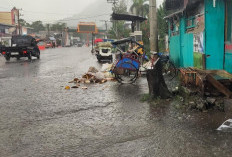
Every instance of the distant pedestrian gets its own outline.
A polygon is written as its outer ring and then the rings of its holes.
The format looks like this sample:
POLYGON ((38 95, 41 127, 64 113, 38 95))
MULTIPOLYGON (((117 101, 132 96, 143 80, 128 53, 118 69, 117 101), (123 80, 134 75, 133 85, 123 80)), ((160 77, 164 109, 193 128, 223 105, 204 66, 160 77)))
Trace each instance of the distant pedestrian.
POLYGON ((56 45, 54 41, 52 42, 52 46, 54 49, 56 45))

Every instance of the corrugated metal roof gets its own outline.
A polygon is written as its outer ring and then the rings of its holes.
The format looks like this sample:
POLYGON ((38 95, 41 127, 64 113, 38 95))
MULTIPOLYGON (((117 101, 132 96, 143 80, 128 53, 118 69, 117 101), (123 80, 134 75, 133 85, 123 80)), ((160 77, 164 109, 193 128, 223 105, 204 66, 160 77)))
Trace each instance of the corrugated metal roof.
POLYGON ((0 23, 0 25, 12 27, 15 27, 15 25, 8 24, 2 23, 0 23))
POLYGON ((169 18, 173 16, 181 13, 185 11, 187 9, 185 8, 190 8, 202 1, 203 0, 165 0, 165 8, 169 13, 169 15, 164 18, 169 18))
POLYGON ((145 18, 140 16, 139 16, 127 14, 121 14, 113 13, 112 15, 112 19, 114 20, 118 20, 133 21, 138 21, 142 22, 148 19, 145 18))

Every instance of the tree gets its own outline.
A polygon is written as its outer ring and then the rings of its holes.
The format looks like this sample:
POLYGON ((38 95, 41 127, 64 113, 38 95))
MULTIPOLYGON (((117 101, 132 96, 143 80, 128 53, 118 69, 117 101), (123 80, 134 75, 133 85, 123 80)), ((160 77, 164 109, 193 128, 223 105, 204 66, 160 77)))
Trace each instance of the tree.
POLYGON ((127 6, 124 0, 120 0, 122 1, 118 1, 120 2, 116 4, 112 9, 114 13, 124 14, 127 13, 127 6))
POLYGON ((159 51, 163 52, 166 51, 165 42, 165 37, 168 33, 168 25, 165 19, 164 18, 166 15, 167 17, 167 12, 164 7, 164 3, 161 5, 160 6, 157 11, 157 20, 159 21, 158 24, 158 31, 159 39, 158 43, 159 51))
POLYGON ((145 3, 149 0, 133 0, 133 3, 131 7, 130 6, 130 10, 133 14, 135 11, 135 14, 139 16, 146 17, 148 15, 149 11, 149 4, 147 4, 145 3))
POLYGON ((64 30, 65 26, 66 28, 66 23, 57 22, 59 23, 52 24, 50 28, 50 30, 55 31, 57 31, 62 32, 60 31, 64 30))
POLYGON ((141 23, 141 30, 143 35, 142 38, 143 43, 144 43, 145 50, 148 54, 150 51, 150 40, 149 42, 150 34, 150 29, 149 25, 150 27, 150 23, 149 19, 145 21, 146 22, 141 23))
POLYGON ((109 31, 109 38, 115 39, 119 39, 129 37, 130 31, 131 33, 130 29, 128 29, 125 25, 125 21, 117 21, 116 30, 112 27, 109 31))
POLYGON ((36 22, 31 22, 33 23, 29 26, 33 28, 35 32, 44 31, 45 29, 44 25, 43 25, 42 21, 34 21, 36 22))
MULTIPOLYGON (((109 31, 109 38, 116 39, 125 38, 123 37, 128 37, 130 32, 130 28, 129 30, 125 25, 125 21, 113 21, 113 26, 109 31)), ((112 8, 112 9, 114 13, 122 14, 126 14, 127 12, 127 6, 124 0, 122 0, 117 4, 112 8)))
POLYGON ((19 19, 19 22, 21 26, 31 27, 30 26, 29 22, 28 24, 24 19, 19 19))

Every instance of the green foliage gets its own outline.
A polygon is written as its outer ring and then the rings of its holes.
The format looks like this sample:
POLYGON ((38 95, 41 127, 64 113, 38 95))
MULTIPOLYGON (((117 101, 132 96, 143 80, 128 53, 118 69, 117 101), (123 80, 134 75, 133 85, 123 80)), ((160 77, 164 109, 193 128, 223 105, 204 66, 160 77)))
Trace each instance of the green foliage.
POLYGON ((124 0, 122 0, 118 3, 112 8, 113 12, 121 14, 123 14, 127 13, 127 6, 124 0))
POLYGON ((35 32, 44 31, 45 29, 44 25, 43 25, 42 21, 36 21, 34 22, 29 26, 33 28, 35 32))
POLYGON ((31 27, 30 26, 29 22, 28 24, 24 19, 19 19, 19 22, 21 26, 31 27))
POLYGON ((157 11, 157 15, 158 27, 158 31, 159 39, 158 43, 159 49, 160 52, 164 52, 166 50, 165 45, 165 37, 168 33, 168 25, 164 18, 166 15, 167 17, 167 13, 164 7, 164 3, 161 5, 160 6, 157 11))
POLYGON ((151 100, 151 95, 150 97, 149 93, 145 94, 144 93, 141 97, 140 101, 142 102, 146 102, 150 100, 151 100))
POLYGON ((58 22, 59 23, 52 24, 50 28, 51 31, 61 31, 59 32, 63 31, 66 26, 66 23, 62 23, 58 22))
MULTIPOLYGON (((108 37, 112 39, 118 39, 128 37, 130 32, 130 29, 127 28, 125 24, 125 21, 113 21, 113 28, 112 26, 108 32, 108 37)), ((124 0, 122 0, 112 8, 113 12, 121 14, 126 14, 127 12, 127 6, 124 0)))
POLYGON ((149 0, 133 0, 133 3, 131 7, 130 6, 130 10, 133 14, 135 11, 135 14, 139 16, 146 17, 149 13, 149 4, 144 3, 148 1, 149 0))
POLYGON ((143 35, 142 39, 144 44, 146 54, 147 52, 147 55, 150 51, 150 43, 149 39, 150 35, 150 24, 149 19, 145 21, 146 22, 141 23, 141 30, 143 35))

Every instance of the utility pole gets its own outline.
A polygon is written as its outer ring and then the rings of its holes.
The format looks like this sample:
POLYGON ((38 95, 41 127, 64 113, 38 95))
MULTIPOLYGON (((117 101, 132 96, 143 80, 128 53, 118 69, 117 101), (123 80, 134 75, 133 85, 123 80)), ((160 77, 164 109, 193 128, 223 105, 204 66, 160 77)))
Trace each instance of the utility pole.
POLYGON ((156 0, 149 0, 149 9, 150 25, 150 51, 157 52, 158 50, 158 32, 157 27, 158 29, 157 22, 157 17, 156 4, 156 0))
POLYGON ((50 37, 50 24, 48 22, 47 27, 47 36, 50 37))
POLYGON ((21 31, 20 20, 20 14, 19 10, 21 9, 17 9, 18 19, 17 18, 18 24, 18 31, 19 35, 21 35, 21 31))
POLYGON ((110 22, 107 20, 101 20, 99 21, 105 22, 106 33, 108 31, 108 27, 107 22, 110 22))
MULTIPOLYGON (((117 29, 117 23, 114 19, 113 21, 113 29, 116 35, 116 38, 118 36, 117 29)), ((113 9, 114 7, 113 12, 116 7, 116 3, 120 2, 118 1, 120 0, 107 0, 107 3, 112 3, 113 5, 113 9)))
POLYGON ((100 21, 105 22, 105 26, 106 30, 105 29, 106 35, 106 39, 107 37, 108 27, 107 22, 111 22, 107 20, 102 20, 100 21))
POLYGON ((108 3, 113 3, 114 7, 117 5, 115 4, 119 2, 119 0, 118 0, 107 0, 108 3))

